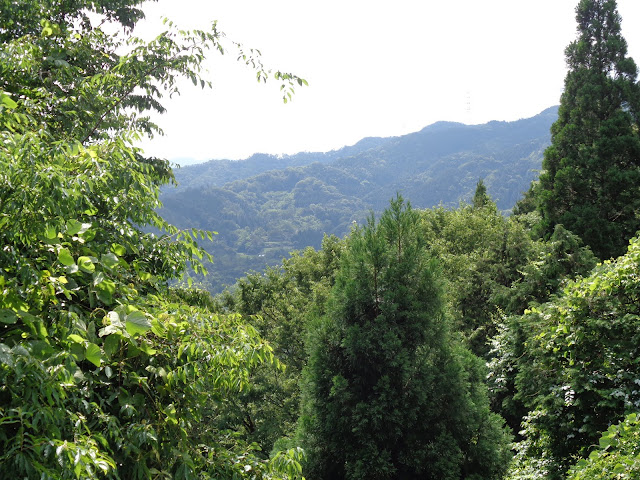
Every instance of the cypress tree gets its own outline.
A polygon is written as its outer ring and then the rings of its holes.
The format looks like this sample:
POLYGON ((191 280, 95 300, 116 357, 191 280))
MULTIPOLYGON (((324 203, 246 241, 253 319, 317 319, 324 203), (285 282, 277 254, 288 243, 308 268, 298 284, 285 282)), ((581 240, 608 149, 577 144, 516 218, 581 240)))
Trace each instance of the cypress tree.
POLYGON ((566 57, 569 68, 559 110, 559 117, 552 127, 552 145, 545 151, 539 187, 539 207, 541 212, 543 233, 550 235, 556 224, 561 224, 579 236, 602 259, 620 255, 625 251, 628 241, 640 226, 640 219, 637 214, 640 209, 640 141, 638 135, 638 115, 640 111, 640 86, 636 83, 637 67, 633 59, 627 56, 627 45, 621 34, 621 20, 615 0, 581 0, 576 10, 578 38, 566 48, 566 57))
POLYGON ((487 192, 487 190, 483 180, 479 179, 477 183, 472 203, 473 209, 479 209, 488 205, 491 203, 491 199, 487 192))
POLYGON ((508 440, 500 419, 489 411, 483 363, 463 347, 450 331, 443 308, 436 264, 429 256, 420 232, 418 214, 398 196, 377 222, 371 217, 367 225, 352 232, 326 311, 310 337, 310 357, 305 376, 302 428, 303 440, 309 459, 305 472, 311 480, 370 479, 405 479, 444 480, 500 478, 508 462, 508 440))

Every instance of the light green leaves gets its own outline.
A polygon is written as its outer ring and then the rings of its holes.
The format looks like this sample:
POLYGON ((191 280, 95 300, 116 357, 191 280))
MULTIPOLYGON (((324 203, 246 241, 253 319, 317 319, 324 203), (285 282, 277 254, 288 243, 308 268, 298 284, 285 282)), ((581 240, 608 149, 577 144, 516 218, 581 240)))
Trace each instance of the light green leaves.
POLYGON ((91 228, 91 223, 83 223, 76 220, 71 219, 66 222, 66 234, 70 236, 81 235, 91 228))
MULTIPOLYGON (((17 106, 17 104, 11 97, 4 93, 5 92, 0 91, 0 107, 6 108, 9 109, 15 109, 17 106)), ((2 110, 2 108, 0 108, 0 113, 2 110)))
POLYGON ((80 256, 78 259, 77 264, 80 269, 81 270, 87 273, 93 273, 95 270, 95 266, 93 261, 91 257, 87 256, 80 256))
POLYGON ((62 265, 66 266, 70 266, 75 265, 75 261, 68 248, 62 248, 58 253, 58 259, 62 265))
POLYGON ((129 334, 133 336, 143 334, 149 330, 152 326, 150 320, 146 317, 144 313, 139 311, 133 311, 126 316, 126 329, 129 334))
POLYGON ((102 357, 101 350, 99 346, 83 338, 79 335, 75 334, 71 334, 66 338, 79 346, 84 347, 84 351, 80 350, 78 356, 80 360, 83 357, 79 354, 83 354, 84 358, 85 359, 93 364, 97 367, 100 367, 102 362, 102 357))
POLYGON ((94 364, 96 367, 100 367, 102 361, 100 347, 93 343, 89 343, 86 348, 85 356, 87 360, 94 364))

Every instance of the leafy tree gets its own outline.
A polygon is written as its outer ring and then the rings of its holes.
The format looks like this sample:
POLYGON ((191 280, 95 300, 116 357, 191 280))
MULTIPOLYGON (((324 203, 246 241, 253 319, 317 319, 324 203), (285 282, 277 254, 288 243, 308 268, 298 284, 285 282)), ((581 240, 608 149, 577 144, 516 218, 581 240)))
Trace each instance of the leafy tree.
POLYGON ((325 236, 321 249, 317 251, 309 247, 302 251, 292 252, 291 257, 284 260, 281 268, 268 268, 262 273, 253 273, 238 281, 230 291, 216 297, 218 311, 236 312, 253 319, 252 324, 273 349, 274 354, 287 368, 283 371, 264 366, 253 369, 251 373, 251 384, 238 398, 234 408, 228 410, 228 415, 223 420, 224 424, 244 433, 248 441, 257 443, 267 455, 273 448, 275 443, 284 444, 293 439, 300 408, 300 376, 307 359, 304 343, 310 319, 320 314, 333 281, 345 243, 334 236, 325 236))
POLYGON ((594 480, 627 479, 640 477, 640 425, 637 414, 633 413, 625 417, 623 421, 610 427, 604 432, 599 441, 599 447, 590 453, 588 460, 582 459, 569 471, 568 480, 594 480))
POLYGON ((417 213, 398 196, 377 222, 371 217, 367 225, 352 232, 325 313, 310 334, 309 345, 310 357, 306 373, 305 394, 301 432, 309 456, 308 475, 314 479, 380 479, 384 478, 457 479, 499 479, 508 461, 507 437, 498 418, 489 412, 482 362, 462 347, 450 330, 444 310, 436 263, 427 252, 417 213))
POLYGON ((552 144, 545 152, 538 190, 539 207, 542 217, 541 229, 549 236, 556 224, 561 224, 580 236, 599 258, 604 259, 623 254, 628 241, 640 226, 637 212, 640 207, 640 141, 638 129, 640 118, 640 85, 636 83, 637 69, 635 62, 627 56, 627 45, 620 31, 620 19, 615 0, 581 0, 577 8, 578 38, 566 48, 566 56, 569 69, 559 111, 559 117, 552 127, 552 144))
POLYGON ((454 328, 464 334, 470 348, 477 356, 489 358, 489 340, 496 332, 497 319, 504 313, 522 313, 526 305, 517 311, 521 306, 512 301, 512 285, 522 280, 522 270, 536 255, 538 248, 521 222, 502 216, 490 198, 485 198, 483 206, 462 205, 456 209, 447 210, 441 207, 421 212, 423 227, 432 254, 441 260, 443 270, 447 273, 445 295, 454 328))
MULTIPOLYGON (((206 257, 195 242, 196 237, 211 238, 210 232, 175 230, 157 215, 158 188, 173 178, 166 161, 146 157, 132 144, 141 135, 159 131, 143 114, 150 109, 161 110, 162 92, 175 93, 177 79, 184 74, 199 83, 199 68, 206 48, 222 49, 217 30, 181 32, 173 28, 148 43, 130 36, 130 29, 142 15, 137 0, 46 2, 14 2, 0 1, 0 153, 0 438, 0 477, 5 478, 270 478, 299 477, 299 450, 279 455, 267 462, 253 454, 253 447, 212 425, 248 382, 249 371, 260 363, 279 367, 270 347, 237 315, 214 315, 199 293, 168 289, 167 281, 176 278, 189 266, 199 272, 206 257), (111 36, 92 24, 92 19, 118 22, 125 29, 111 36), (160 237, 143 232, 145 226, 167 232, 160 237)), ((274 75, 287 83, 297 78, 278 73, 274 75)), ((261 79, 268 74, 256 64, 261 79)))
POLYGON ((639 375, 638 362, 640 339, 640 331, 638 302, 639 292, 640 239, 633 238, 628 253, 614 261, 598 265, 589 276, 571 283, 565 288, 562 294, 548 303, 532 309, 519 319, 518 323, 528 332, 522 353, 517 360, 516 398, 524 404, 530 412, 524 439, 520 446, 519 464, 523 468, 530 464, 548 479, 562 478, 577 454, 584 457, 603 431, 614 421, 640 409, 640 395, 637 384, 639 375), (538 463, 544 458, 544 465, 538 463))
POLYGON ((493 409, 500 413, 514 431, 518 432, 528 410, 521 400, 517 400, 515 382, 519 366, 518 362, 522 357, 532 329, 516 315, 521 315, 528 308, 542 304, 551 299, 569 281, 583 275, 588 275, 596 263, 596 259, 588 248, 583 246, 579 238, 558 224, 550 240, 533 243, 532 256, 525 265, 519 267, 522 275, 512 283, 508 290, 502 292, 502 313, 496 320, 497 326, 491 341, 489 385, 493 409))

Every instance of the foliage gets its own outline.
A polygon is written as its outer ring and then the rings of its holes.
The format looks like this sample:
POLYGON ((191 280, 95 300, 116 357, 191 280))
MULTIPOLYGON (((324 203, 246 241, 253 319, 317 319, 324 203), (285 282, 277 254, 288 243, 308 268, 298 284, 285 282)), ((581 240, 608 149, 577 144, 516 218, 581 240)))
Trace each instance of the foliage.
POLYGON ((472 202, 473 208, 477 209, 488 205, 491 201, 491 199, 487 193, 487 190, 483 180, 481 179, 477 182, 476 188, 472 202))
POLYGON ((257 443, 265 453, 271 452, 277 440, 282 444, 293 438, 300 409, 300 376, 307 359, 304 343, 310 320, 321 312, 335 275, 344 245, 343 241, 326 236, 319 251, 310 248, 292 253, 291 257, 285 260, 280 268, 270 268, 262 273, 253 273, 238 281, 232 290, 216 297, 218 310, 237 312, 253 319, 252 323, 261 335, 273 348, 274 355, 287 367, 284 371, 264 367, 251 370, 250 386, 239 396, 234 409, 229 409, 225 419, 226 425, 244 433, 248 441, 257 443))
POLYGON ((640 85, 636 83, 637 67, 633 60, 627 56, 627 45, 621 34, 620 20, 615 0, 581 0, 577 8, 578 38, 566 48, 566 56, 569 69, 559 111, 559 117, 552 127, 552 144, 545 152, 537 194, 542 218, 541 230, 549 236, 556 224, 561 224, 581 237, 601 260, 623 254, 628 240, 634 235, 640 226, 640 221, 636 214, 640 205, 640 139, 638 131, 640 108, 640 85))
POLYGON ((460 345, 450 331, 443 307, 436 263, 427 253, 419 224, 419 216, 399 196, 382 215, 378 224, 372 217, 365 227, 355 229, 349 238, 329 301, 326 315, 317 320, 309 339, 310 358, 307 369, 301 434, 308 452, 309 478, 361 478, 482 479, 499 478, 508 461, 507 438, 498 419, 489 412, 481 362, 460 345))
POLYGON ((588 459, 579 461, 569 472, 568 480, 628 480, 640 477, 640 426, 637 414, 633 413, 625 417, 623 421, 610 427, 604 432, 599 441, 599 447, 590 454, 588 459))
MULTIPOLYGON (((640 341, 639 306, 640 239, 633 238, 628 253, 615 261, 597 266, 589 276, 571 283, 565 288, 562 294, 548 303, 532 309, 516 321, 528 332, 522 353, 517 359, 516 398, 535 414, 530 419, 525 441, 532 445, 543 440, 549 461, 549 478, 560 478, 569 467, 575 455, 586 456, 588 450, 613 419, 620 418, 626 413, 637 411, 640 406, 638 359, 640 341)), ((523 454, 523 460, 538 456, 535 450, 523 454)))
MULTIPOLYGON (((157 215, 159 187, 173 178, 166 161, 146 157, 131 143, 141 135, 160 131, 143 114, 151 109, 161 111, 161 95, 177 93, 176 81, 183 74, 200 84, 199 67, 206 49, 222 49, 218 30, 185 32, 172 28, 147 44, 129 34, 141 14, 137 1, 78 2, 1 2, 0 93, 0 400, 0 476, 4 478, 299 478, 301 454, 297 449, 281 453, 268 462, 256 456, 251 446, 231 432, 214 428, 213 422, 248 384, 249 371, 261 364, 280 367, 269 346, 237 315, 213 315, 200 294, 167 288, 167 283, 189 267, 199 272, 208 256, 196 245, 196 237, 211 239, 211 233, 198 230, 177 230, 157 215), (117 21, 126 29, 110 36, 91 21, 117 21), (160 237, 142 231, 146 226, 166 232, 160 237)), ((273 76, 285 83, 297 81, 295 76, 278 73, 273 76)), ((261 80, 267 74, 257 60, 256 68, 261 80)))
POLYGON ((205 229, 215 229, 219 234, 212 245, 202 245, 217 258, 213 279, 198 279, 215 293, 222 291, 222 286, 232 284, 250 270, 261 271, 267 266, 277 266, 290 251, 311 246, 319 249, 324 234, 343 236, 349 233, 353 222, 364 223, 370 208, 378 215, 386 206, 386 200, 398 191, 420 208, 431 208, 440 204, 452 209, 462 201, 471 201, 478 177, 482 177, 488 192, 495 198, 500 211, 510 210, 522 191, 531 183, 540 167, 543 149, 549 144, 549 127, 557 117, 557 108, 551 108, 532 118, 515 122, 494 122, 484 125, 469 126, 446 123, 437 123, 418 132, 401 137, 365 139, 353 146, 326 153, 303 153, 281 157, 258 155, 242 161, 215 160, 199 165, 187 166, 176 171, 179 187, 162 189, 163 216, 179 227, 195 226, 205 229))
POLYGON ((495 204, 487 197, 482 205, 474 206, 463 204, 457 209, 448 210, 442 207, 421 212, 423 227, 432 254, 440 259, 443 269, 447 274, 446 298, 455 328, 464 334, 470 347, 474 353, 485 358, 489 356, 489 340, 495 333, 496 323, 502 312, 521 312, 525 307, 511 301, 511 287, 522 279, 521 272, 537 252, 537 246, 523 226, 517 221, 505 217, 498 212, 495 204))

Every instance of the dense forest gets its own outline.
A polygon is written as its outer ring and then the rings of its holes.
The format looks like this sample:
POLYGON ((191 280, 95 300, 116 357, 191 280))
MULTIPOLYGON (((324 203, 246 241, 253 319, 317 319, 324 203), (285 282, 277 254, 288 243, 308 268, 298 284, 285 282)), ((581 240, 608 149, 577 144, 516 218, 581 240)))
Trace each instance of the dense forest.
MULTIPOLYGON (((409 166, 444 134, 464 127, 442 123, 417 134, 416 152, 409 152, 403 139, 368 139, 346 151, 277 159, 253 158, 253 162, 202 166, 212 171, 210 184, 174 190, 175 197, 214 190, 233 216, 267 202, 258 179, 291 184, 289 194, 273 195, 269 209, 297 217, 295 208, 327 208, 322 200, 296 203, 296 194, 344 199, 348 188, 373 193, 341 231, 326 231, 320 242, 289 252, 280 264, 247 274, 217 296, 192 284, 217 266, 204 246, 216 240, 207 223, 175 226, 162 216, 160 195, 176 178, 167 161, 146 156, 135 144, 141 136, 161 133, 147 114, 162 110, 162 96, 175 93, 180 76, 206 88, 200 69, 205 53, 234 51, 258 79, 277 83, 286 100, 307 81, 293 74, 265 69, 259 56, 226 39, 218 29, 185 31, 167 22, 167 31, 149 42, 134 37, 132 28, 143 15, 139 0, 47 2, 0 0, 0 477, 27 479, 249 479, 606 480, 640 478, 640 173, 640 86, 636 64, 628 55, 615 0, 580 0, 576 8, 577 38, 565 50, 569 70, 558 110, 552 110, 551 136, 513 137, 509 125, 489 124, 472 131, 478 145, 488 130, 502 130, 504 156, 485 153, 465 160, 469 145, 442 155, 470 172, 460 197, 423 204, 430 181, 409 186, 409 166), (507 215, 499 177, 478 178, 477 164, 528 158, 542 150, 542 170, 507 215), (393 151, 407 164, 387 166, 404 174, 381 183, 368 164, 390 165, 393 151), (119 25, 116 33, 105 33, 101 21, 119 25)), ((533 129, 533 120, 514 126, 533 129)))

